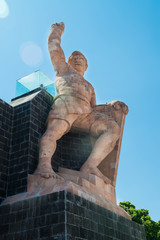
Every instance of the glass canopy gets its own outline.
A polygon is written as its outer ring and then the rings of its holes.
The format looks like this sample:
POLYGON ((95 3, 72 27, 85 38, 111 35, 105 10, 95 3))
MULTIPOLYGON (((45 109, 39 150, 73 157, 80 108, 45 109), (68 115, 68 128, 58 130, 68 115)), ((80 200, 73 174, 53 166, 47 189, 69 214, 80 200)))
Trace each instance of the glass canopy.
POLYGON ((54 96, 55 94, 55 86, 53 80, 52 80, 41 71, 39 70, 37 71, 32 73, 24 77, 17 80, 16 85, 16 97, 17 97, 24 94, 29 92, 37 88, 45 88, 50 94, 54 96))

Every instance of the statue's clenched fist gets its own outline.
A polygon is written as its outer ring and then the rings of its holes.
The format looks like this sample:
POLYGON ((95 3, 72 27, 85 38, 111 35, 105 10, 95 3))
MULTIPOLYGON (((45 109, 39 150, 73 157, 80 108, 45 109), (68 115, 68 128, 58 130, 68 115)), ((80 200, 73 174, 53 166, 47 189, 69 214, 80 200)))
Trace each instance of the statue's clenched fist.
POLYGON ((56 23, 51 25, 51 31, 54 29, 62 31, 61 32, 61 34, 63 34, 65 26, 64 22, 59 22, 61 23, 56 23))

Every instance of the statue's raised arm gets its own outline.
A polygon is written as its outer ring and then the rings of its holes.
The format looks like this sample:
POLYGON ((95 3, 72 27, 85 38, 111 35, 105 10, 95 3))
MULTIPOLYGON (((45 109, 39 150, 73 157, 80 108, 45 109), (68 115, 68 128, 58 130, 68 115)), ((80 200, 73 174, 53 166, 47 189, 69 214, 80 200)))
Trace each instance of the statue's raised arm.
POLYGON ((48 48, 50 55, 52 63, 56 72, 65 67, 66 64, 65 57, 64 53, 60 45, 61 41, 61 37, 64 31, 64 28, 65 26, 63 22, 59 22, 61 23, 52 24, 50 33, 48 39, 48 48))

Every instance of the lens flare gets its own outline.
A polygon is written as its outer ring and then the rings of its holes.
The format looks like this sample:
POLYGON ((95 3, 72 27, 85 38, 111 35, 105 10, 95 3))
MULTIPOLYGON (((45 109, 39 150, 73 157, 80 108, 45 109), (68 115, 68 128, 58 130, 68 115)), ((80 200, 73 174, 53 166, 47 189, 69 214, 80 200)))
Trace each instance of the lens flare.
POLYGON ((0 0, 0 18, 6 18, 9 14, 9 9, 7 4, 5 0, 0 0))
POLYGON ((41 49, 36 43, 32 42, 27 42, 23 44, 22 45, 20 48, 20 55, 25 64, 35 67, 35 66, 39 66, 41 63, 43 59, 43 54, 41 49))

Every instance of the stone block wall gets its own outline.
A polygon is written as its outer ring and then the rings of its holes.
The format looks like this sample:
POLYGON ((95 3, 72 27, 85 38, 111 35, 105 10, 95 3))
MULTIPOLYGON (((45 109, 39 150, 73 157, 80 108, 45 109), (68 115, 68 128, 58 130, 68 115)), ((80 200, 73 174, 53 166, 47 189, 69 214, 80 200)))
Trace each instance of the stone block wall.
POLYGON ((27 173, 28 165, 27 167, 28 157, 29 132, 30 114, 29 108, 30 104, 29 102, 28 102, 16 107, 13 109, 12 135, 10 151, 10 155, 8 167, 8 188, 7 195, 9 196, 22 192, 26 190, 27 178, 27 173))
POLYGON ((89 201, 66 191, 62 191, 18 202, 2 206, 0 208, 1 219, 0 220, 2 224, 0 230, 1 240, 7 239, 8 240, 12 239, 13 240, 41 239, 46 240, 50 239, 59 240, 85 240, 89 239, 96 240, 145 240, 145 235, 144 228, 140 225, 112 212, 89 201))
POLYGON ((9 154, 10 156, 11 147, 10 149, 11 144, 12 132, 12 124, 13 114, 13 110, 11 106, 0 99, 0 202, 7 197, 7 190, 8 174, 9 154))
POLYGON ((57 148, 55 153, 53 157, 52 158, 52 165, 54 170, 57 171, 58 171, 58 167, 68 168, 74 170, 80 170, 81 167, 88 157, 92 149, 89 135, 86 133, 82 133, 70 132, 66 134, 61 138, 61 139, 57 141, 57 148))
POLYGON ((28 174, 33 172, 36 168, 38 157, 38 142, 45 129, 45 121, 47 117, 52 100, 50 96, 46 91, 42 91, 29 101, 20 104, 13 107, 14 112, 13 116, 12 131, 12 139, 10 155, 9 163, 8 176, 8 190, 7 195, 9 196, 17 194, 22 192, 27 191, 27 186, 28 174))
POLYGON ((0 206, 0 213, 1 219, 0 217, 1 223, 0 232, 1 240, 7 239, 8 240, 12 239, 13 240, 19 240, 24 239, 22 240, 35 239, 55 239, 59 240, 61 239, 65 239, 65 209, 64 192, 61 192, 52 194, 21 201, 3 206, 0 206))
POLYGON ((66 219, 67 219, 66 223, 67 239, 80 239, 85 240, 83 239, 104 240, 142 240, 146 239, 145 234, 144 228, 140 225, 125 218, 96 204, 78 196, 68 192, 66 194, 66 219))

